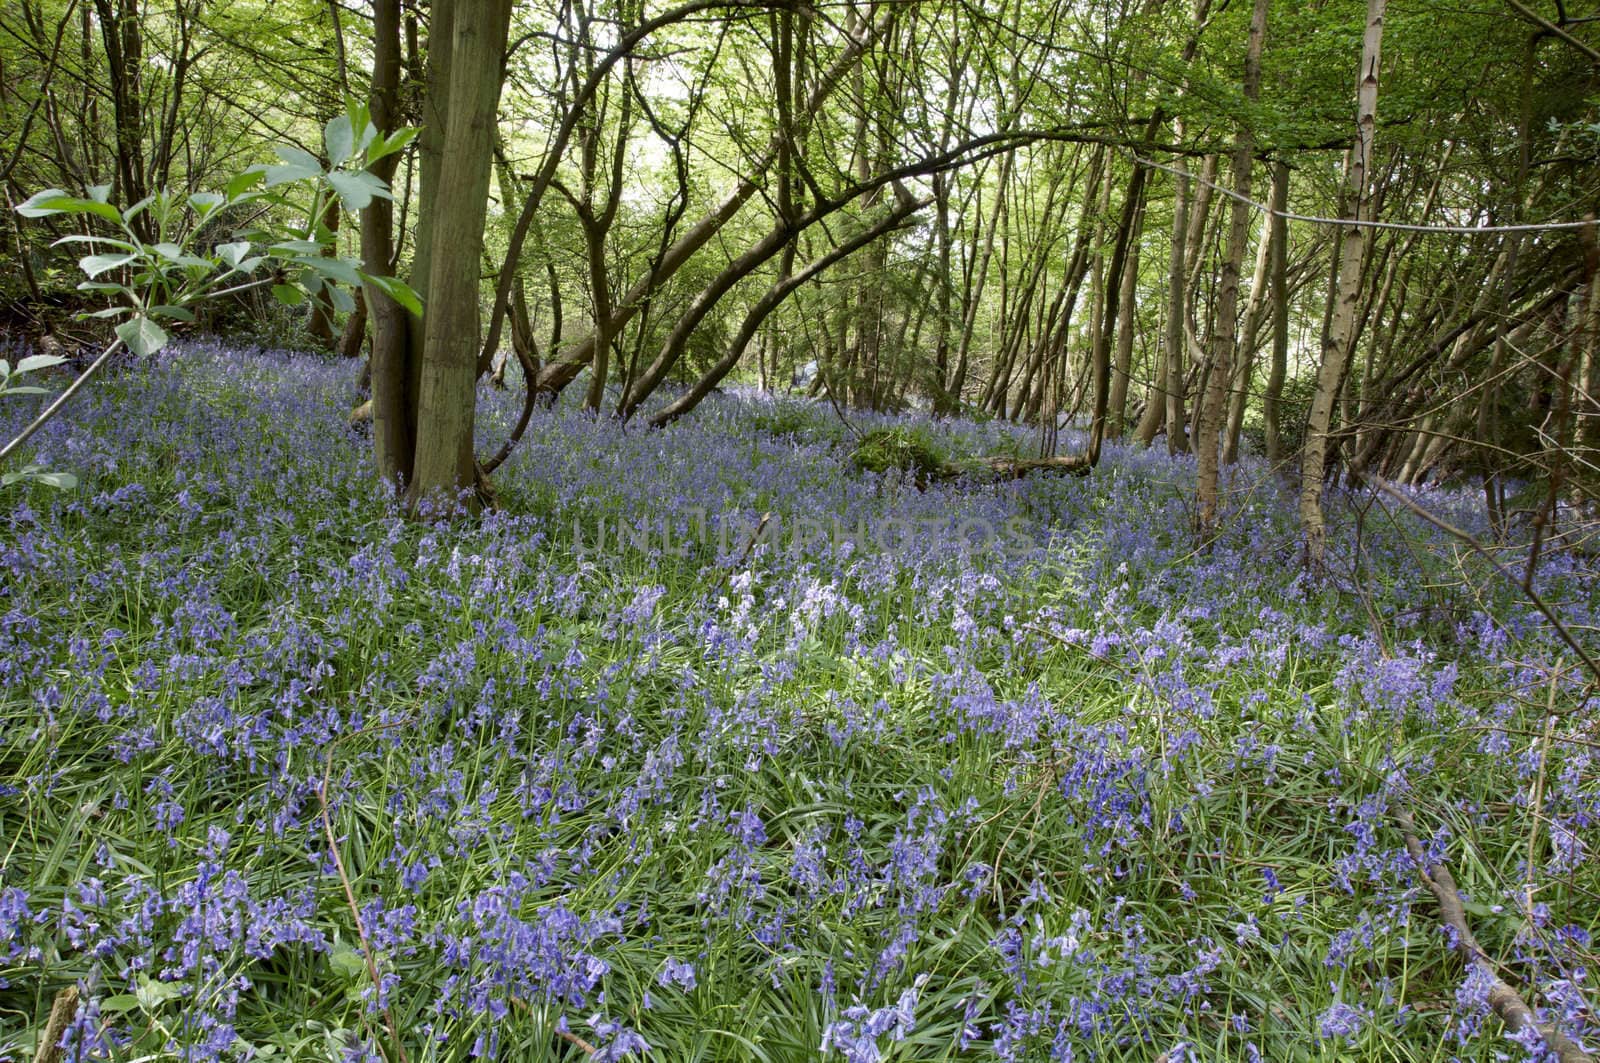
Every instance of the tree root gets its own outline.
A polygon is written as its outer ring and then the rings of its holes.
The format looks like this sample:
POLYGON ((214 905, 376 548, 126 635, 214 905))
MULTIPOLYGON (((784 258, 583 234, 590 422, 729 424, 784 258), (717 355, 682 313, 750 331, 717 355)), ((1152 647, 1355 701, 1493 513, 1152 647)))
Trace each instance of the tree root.
POLYGON ((1495 973, 1495 967, 1476 939, 1467 923, 1458 888, 1448 868, 1441 864, 1430 865, 1417 835, 1414 820, 1407 810, 1395 810, 1394 817, 1402 831, 1407 851, 1421 878, 1438 903, 1441 921, 1455 932, 1454 945, 1469 965, 1480 969, 1491 978, 1488 1000, 1490 1007, 1514 1034, 1530 1028, 1537 1031, 1546 1046, 1561 1063, 1594 1063, 1593 1057, 1580 1046, 1552 1025, 1539 1022, 1533 1011, 1516 991, 1495 973))

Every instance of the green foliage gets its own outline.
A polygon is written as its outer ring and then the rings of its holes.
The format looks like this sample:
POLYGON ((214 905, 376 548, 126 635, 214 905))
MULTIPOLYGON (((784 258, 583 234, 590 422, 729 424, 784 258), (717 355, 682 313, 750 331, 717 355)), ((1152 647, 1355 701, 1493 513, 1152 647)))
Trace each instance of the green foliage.
POLYGON ((867 472, 882 474, 896 468, 909 475, 920 485, 937 478, 945 463, 944 455, 926 430, 916 427, 895 427, 875 429, 865 434, 850 454, 850 461, 857 468, 867 472))
MULTIPOLYGON (((156 353, 169 343, 171 323, 194 323, 193 305, 267 285, 279 302, 291 306, 315 299, 347 313, 356 307, 349 290, 369 282, 414 314, 421 315, 421 300, 402 280, 363 272, 358 261, 332 254, 335 236, 322 219, 334 199, 346 210, 360 210, 377 198, 391 198, 385 183, 363 168, 405 147, 417 134, 412 128, 381 136, 363 105, 353 105, 323 128, 329 166, 301 148, 275 145, 280 164, 251 166, 228 181, 223 191, 183 195, 163 189, 123 209, 110 201, 111 185, 96 185, 81 197, 56 188, 40 191, 15 208, 19 215, 30 220, 68 214, 100 221, 102 232, 69 233, 53 245, 84 245, 92 250, 77 263, 85 278, 77 289, 112 297, 112 305, 82 316, 115 322, 112 350, 121 345, 143 358, 156 353), (268 219, 284 215, 306 218, 305 225, 273 228, 269 220, 216 239, 223 217, 266 207, 268 219), (271 275, 257 277, 270 264, 271 275)), ((28 480, 69 488, 77 482, 70 474, 44 472, 32 465, 0 478, 0 487, 28 480)), ((40 387, 5 387, 12 373, 8 364, 0 384, 0 394, 45 393, 40 387)), ((18 363, 17 374, 61 362, 36 356, 18 363)), ((26 434, 7 444, 6 453, 25 440, 26 434)))
POLYGON ((362 106, 328 122, 324 132, 330 164, 327 168, 305 150, 281 144, 273 148, 282 162, 252 166, 229 180, 223 191, 181 195, 163 189, 123 209, 109 202, 110 185, 95 185, 84 198, 54 188, 37 193, 15 209, 24 219, 77 214, 108 222, 116 234, 69 234, 53 245, 82 244, 94 249, 77 263, 85 278, 77 289, 112 296, 114 305, 86 316, 114 320, 117 338, 140 357, 154 354, 169 341, 163 322, 192 322, 194 303, 268 283, 275 297, 287 305, 322 299, 343 313, 355 309, 349 290, 369 281, 416 315, 422 311, 418 296, 399 279, 368 274, 353 260, 328 254, 334 236, 320 221, 332 197, 347 210, 358 210, 390 194, 383 182, 362 168, 402 148, 416 135, 412 129, 381 137, 362 106), (207 242, 216 235, 214 220, 261 205, 308 219, 304 225, 273 229, 264 224, 242 229, 226 241, 207 242), (254 279, 267 263, 276 268, 271 280, 254 279), (309 190, 309 204, 294 198, 309 190), (141 240, 141 232, 154 233, 154 241, 141 240))

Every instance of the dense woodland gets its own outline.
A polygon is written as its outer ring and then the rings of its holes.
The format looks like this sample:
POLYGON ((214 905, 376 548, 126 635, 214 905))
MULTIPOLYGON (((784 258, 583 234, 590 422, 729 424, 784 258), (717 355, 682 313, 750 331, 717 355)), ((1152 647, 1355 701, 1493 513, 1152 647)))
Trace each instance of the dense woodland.
POLYGON ((0 0, 0 165, 7 203, 0 287, 0 1060, 709 1061, 1593 1061, 1600 1033, 1600 10, 1568 0, 684 0, 0 0))
MULTIPOLYGON (((1245 447, 1302 469, 1308 533, 1324 473, 1372 470, 1398 482, 1481 475, 1491 510, 1505 508, 1505 479, 1549 474, 1575 485, 1592 473, 1600 329, 1592 213, 1600 179, 1600 39, 1588 14, 1511 3, 1473 8, 1318 3, 1069 5, 690 3, 657 11, 637 6, 236 0, 13 0, 0 46, 6 189, 13 205, 42 189, 108 187, 112 203, 217 187, 282 144, 320 153, 323 124, 359 100, 382 132, 420 127, 414 146, 373 164, 395 193, 349 216, 330 203, 321 224, 368 272, 405 277, 430 309, 417 319, 380 290, 327 291, 292 315, 256 304, 210 308, 221 321, 368 358, 381 471, 419 493, 485 481, 500 455, 472 455, 474 378, 528 379, 530 403, 577 384, 589 408, 664 425, 726 381, 806 386, 846 406, 990 415, 1052 428, 1070 418, 1093 425, 1083 463, 1094 464, 1101 440, 1127 437, 1201 455, 1203 484, 1245 447)), ((11 214, 17 267, 3 278, 11 327, 77 336, 65 313, 82 307, 65 218, 30 224, 11 214)), ((234 218, 216 217, 207 234, 220 243, 234 218)))

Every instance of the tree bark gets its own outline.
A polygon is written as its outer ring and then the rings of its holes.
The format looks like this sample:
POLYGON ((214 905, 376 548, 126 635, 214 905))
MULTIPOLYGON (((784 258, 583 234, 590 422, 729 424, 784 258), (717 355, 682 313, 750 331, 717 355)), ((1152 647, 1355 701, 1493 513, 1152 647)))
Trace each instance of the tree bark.
MULTIPOLYGON (((1197 441, 1197 533, 1202 542, 1210 542, 1216 534, 1218 517, 1219 437, 1224 417, 1236 337, 1236 320, 1241 268, 1248 238, 1249 208, 1254 140, 1248 121, 1239 123, 1232 160, 1235 198, 1231 201, 1227 250, 1221 275, 1212 349, 1210 377, 1204 394, 1197 441)), ((1246 100, 1252 104, 1260 97, 1260 64, 1266 25, 1268 0, 1255 0, 1250 24, 1242 87, 1246 100)))
POLYGON ((449 504, 477 482, 473 437, 479 333, 479 261, 482 251, 497 107, 501 87, 500 70, 509 24, 512 0, 434 0, 435 19, 443 6, 454 7, 451 29, 448 100, 435 196, 424 200, 423 213, 431 215, 434 245, 449 252, 433 256, 430 266, 418 404, 415 474, 406 498, 414 511, 427 502, 449 504))
POLYGON ((1287 275, 1287 219, 1282 216, 1287 209, 1288 186, 1290 173, 1288 163, 1280 159, 1273 168, 1270 206, 1273 212, 1269 220, 1272 231, 1272 243, 1269 263, 1273 328, 1271 361, 1263 398, 1263 413, 1266 459, 1275 466, 1283 458, 1281 428, 1281 396, 1286 377, 1289 339, 1289 305, 1287 275))
MULTIPOLYGON (((1322 500, 1324 469, 1334 406, 1349 358, 1361 282, 1364 234, 1360 225, 1346 225, 1342 231, 1336 295, 1307 424, 1302 459, 1299 510, 1306 566, 1319 573, 1325 565, 1326 529, 1322 500)), ((1349 204, 1348 220, 1364 221, 1368 199, 1367 177, 1371 163, 1375 130, 1383 22, 1387 0, 1369 0, 1358 83, 1357 141, 1351 153, 1346 175, 1349 204)))

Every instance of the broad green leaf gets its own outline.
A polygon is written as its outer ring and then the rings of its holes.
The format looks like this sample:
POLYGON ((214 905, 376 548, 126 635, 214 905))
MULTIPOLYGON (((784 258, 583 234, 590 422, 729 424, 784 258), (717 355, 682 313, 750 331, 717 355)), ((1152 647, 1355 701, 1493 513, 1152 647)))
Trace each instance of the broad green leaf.
POLYGON ((296 146, 279 144, 274 146, 273 150, 283 162, 292 167, 299 168, 308 168, 315 173, 322 173, 322 164, 314 155, 296 146))
POLYGON ((131 294, 129 289, 124 285, 108 282, 100 282, 87 280, 77 284, 76 289, 80 291, 93 291, 131 294))
POLYGON ((352 313, 355 309, 355 302, 348 290, 342 287, 330 287, 327 292, 335 310, 342 313, 352 313))
POLYGON ((358 952, 342 943, 328 955, 328 963, 334 973, 347 981, 355 981, 368 976, 364 960, 358 952))
POLYGON ((301 264, 328 278, 355 287, 361 284, 360 274, 353 262, 340 258, 332 258, 312 257, 299 260, 301 264))
POLYGON ((13 372, 19 374, 55 366, 65 362, 66 358, 62 356, 49 354, 38 354, 25 357, 18 362, 13 372))
POLYGON ((8 395, 42 395, 50 393, 48 389, 31 385, 11 386, 7 385, 0 388, 0 393, 8 395))
POLYGON ((92 185, 88 189, 89 198, 95 202, 103 204, 109 204, 111 188, 111 183, 92 185))
POLYGON ((294 258, 304 255, 321 255, 324 246, 316 241, 304 240, 289 240, 272 244, 270 250, 277 252, 282 256, 294 258))
POLYGON ((410 127, 397 130, 386 138, 377 139, 367 148, 366 157, 369 165, 379 159, 403 149, 420 134, 420 128, 410 127))
POLYGON ((190 207, 196 211, 201 217, 206 217, 225 203, 225 197, 216 193, 202 193, 191 194, 188 200, 190 207))
POLYGON ((60 238, 51 243, 52 247, 75 243, 84 243, 92 245, 107 245, 131 252, 138 252, 140 248, 136 244, 123 240, 91 235, 72 234, 60 238))
POLYGON ((154 1012, 164 1002, 182 997, 182 989, 176 984, 154 980, 146 976, 140 976, 136 996, 141 1007, 147 1012, 154 1012))
POLYGON ((423 307, 418 294, 404 282, 397 278, 362 274, 363 278, 385 293, 391 299, 414 315, 422 317, 423 307))
POLYGON ((284 284, 276 284, 271 287, 272 294, 280 303, 290 306, 300 305, 306 298, 305 293, 296 287, 284 284))
POLYGON ((129 264, 140 256, 133 254, 107 254, 87 256, 79 260, 79 267, 88 278, 92 279, 102 274, 129 264))
POLYGON ((52 487, 64 490, 75 488, 79 481, 74 474, 67 472, 44 472, 37 474, 33 477, 36 481, 52 487))
POLYGON ((149 356, 163 348, 170 338, 163 329, 148 317, 138 316, 116 326, 116 333, 133 352, 140 356, 149 356))
POLYGON ((346 114, 334 118, 327 122, 324 128, 324 142, 330 167, 337 168, 350 158, 355 146, 355 137, 350 116, 346 114))
POLYGON ((163 257, 175 262, 183 257, 183 252, 181 247, 177 244, 169 242, 163 242, 152 245, 154 250, 163 257))
POLYGON ((365 171, 342 171, 329 173, 327 177, 328 182, 339 195, 345 209, 354 211, 363 209, 369 205, 373 198, 391 198, 382 181, 365 171))
POLYGON ((102 999, 99 1004, 99 1012, 118 1014, 127 1012, 139 1007, 139 1000, 134 994, 119 994, 102 999))
POLYGON ((264 174, 259 168, 251 168, 235 176, 228 181, 225 187, 225 192, 230 200, 236 200, 264 178, 264 174))
POLYGON ((248 254, 252 246, 249 241, 238 241, 217 245, 215 252, 230 266, 236 269, 248 254))
POLYGON ((152 316, 169 318, 190 323, 196 321, 193 313, 182 306, 162 304, 149 307, 147 313, 152 316))
POLYGON ((58 189, 49 189, 34 195, 14 209, 25 218, 37 218, 62 213, 87 213, 96 215, 115 223, 121 223, 123 216, 114 206, 91 199, 78 198, 58 189))
POLYGON ((323 171, 320 167, 310 168, 292 165, 278 165, 276 166, 265 166, 262 171, 265 176, 265 187, 269 188, 321 176, 323 171))
POLYGON ((162 193, 157 193, 147 196, 126 209, 124 213, 124 218, 130 220, 143 212, 158 201, 162 193))

